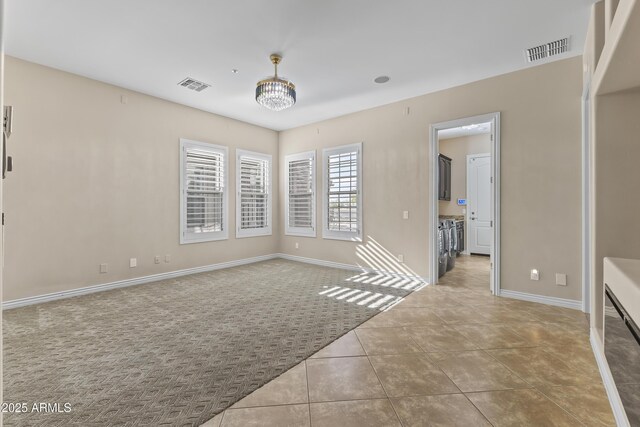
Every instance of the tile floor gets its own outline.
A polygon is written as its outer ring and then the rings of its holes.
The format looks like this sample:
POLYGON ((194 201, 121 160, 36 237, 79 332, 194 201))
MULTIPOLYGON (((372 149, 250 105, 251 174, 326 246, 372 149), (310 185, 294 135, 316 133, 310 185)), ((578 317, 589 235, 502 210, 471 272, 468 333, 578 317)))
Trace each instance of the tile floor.
POLYGON ((488 290, 488 259, 481 257, 461 257, 454 269, 445 275, 438 286, 429 286, 412 294, 392 309, 376 316, 237 403, 205 424, 206 427, 291 426, 335 427, 366 426, 611 426, 615 424, 589 343, 587 320, 582 312, 510 299, 493 297, 488 290))

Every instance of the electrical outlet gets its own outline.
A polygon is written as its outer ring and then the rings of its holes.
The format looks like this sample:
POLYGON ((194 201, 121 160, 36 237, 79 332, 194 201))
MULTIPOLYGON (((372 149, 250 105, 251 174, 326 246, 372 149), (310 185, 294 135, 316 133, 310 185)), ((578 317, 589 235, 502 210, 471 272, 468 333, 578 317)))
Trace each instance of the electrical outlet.
POLYGON ((159 256, 155 256, 154 261, 155 264, 160 264, 161 260, 161 257, 159 256))
POLYGON ((108 264, 104 263, 103 263, 101 264, 100 265, 100 273, 107 273, 108 269, 108 264))
POLYGON ((138 267, 137 266, 137 258, 130 258, 130 268, 138 267))
POLYGON ((407 220, 408 218, 409 220, 409 211, 403 211, 403 219, 407 220))
POLYGON ((169 263, 170 261, 170 255, 165 255, 165 263, 169 263))
POLYGON ((561 286, 567 286, 567 275, 565 274, 560 273, 556 273, 556 285, 561 286))
POLYGON ((398 262, 402 263, 404 262, 404 258, 403 254, 399 254, 397 257, 398 262))
POLYGON ((299 249, 299 243, 297 242, 295 242, 295 249, 299 249))
POLYGON ((530 273, 530 279, 533 280, 538 281, 539 279, 539 273, 538 269, 532 269, 530 273))

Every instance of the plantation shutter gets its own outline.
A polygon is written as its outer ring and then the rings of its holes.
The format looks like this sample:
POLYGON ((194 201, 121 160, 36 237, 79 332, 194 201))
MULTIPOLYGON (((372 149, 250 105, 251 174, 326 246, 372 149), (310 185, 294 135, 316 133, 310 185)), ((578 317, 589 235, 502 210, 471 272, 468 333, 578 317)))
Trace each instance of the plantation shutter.
POLYGON ((207 144, 186 141, 182 143, 183 153, 182 175, 183 183, 183 240, 203 240, 211 238, 226 238, 226 198, 225 177, 226 149, 220 149, 215 146, 208 147, 207 144))
POLYGON ((323 237, 328 238, 348 240, 362 240, 362 196, 361 192, 362 184, 361 156, 362 143, 323 149, 323 174, 325 185, 323 237))
POLYGON ((289 181, 288 196, 289 200, 288 207, 288 224, 290 228, 314 229, 313 218, 314 202, 313 179, 313 158, 303 158, 305 159, 291 160, 288 167, 289 181))
POLYGON ((329 187, 328 220, 329 230, 335 231, 358 232, 358 194, 358 150, 333 155, 329 155, 328 162, 329 178, 328 189, 329 187))
POLYGON ((269 198, 270 182, 270 160, 247 155, 240 155, 238 167, 239 169, 239 230, 258 230, 270 228, 270 203, 269 198))

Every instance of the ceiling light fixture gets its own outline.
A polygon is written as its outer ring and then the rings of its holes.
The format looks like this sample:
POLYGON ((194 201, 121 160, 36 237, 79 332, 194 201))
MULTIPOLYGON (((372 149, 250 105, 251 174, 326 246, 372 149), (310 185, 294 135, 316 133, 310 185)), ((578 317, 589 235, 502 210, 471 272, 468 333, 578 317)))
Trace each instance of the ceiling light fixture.
POLYGON ((275 73, 273 77, 258 82, 256 87, 255 98, 259 104, 273 111, 279 111, 292 107, 296 102, 296 93, 295 86, 292 82, 279 78, 277 72, 277 68, 282 59, 281 55, 273 54, 269 57, 275 68, 275 73))
POLYGON ((376 83, 381 84, 388 82, 390 79, 390 77, 389 76, 380 76, 374 79, 375 84, 376 83))

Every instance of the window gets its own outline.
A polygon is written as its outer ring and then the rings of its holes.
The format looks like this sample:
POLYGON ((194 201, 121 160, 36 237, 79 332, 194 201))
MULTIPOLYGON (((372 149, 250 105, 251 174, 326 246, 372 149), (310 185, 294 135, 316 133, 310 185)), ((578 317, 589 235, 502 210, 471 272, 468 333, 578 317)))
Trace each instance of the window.
POLYGON ((237 230, 236 237, 245 237, 267 235, 272 235, 271 218, 272 214, 271 209, 271 167, 272 159, 271 155, 264 154, 241 150, 236 150, 237 154, 236 171, 238 195, 236 199, 236 218, 237 230))
POLYGON ((181 229, 180 244, 224 239, 228 239, 227 178, 227 159, 228 151, 226 147, 183 139, 180 139, 180 146, 181 167, 180 171, 181 187, 181 229))
POLYGON ((323 213, 324 218, 323 237, 331 239, 352 240, 362 241, 362 158, 362 143, 326 149, 323 150, 323 179, 325 186, 323 213))
POLYGON ((287 192, 285 202, 285 234, 290 235, 316 237, 315 225, 316 221, 315 210, 315 151, 291 155, 285 157, 285 188, 287 192))

